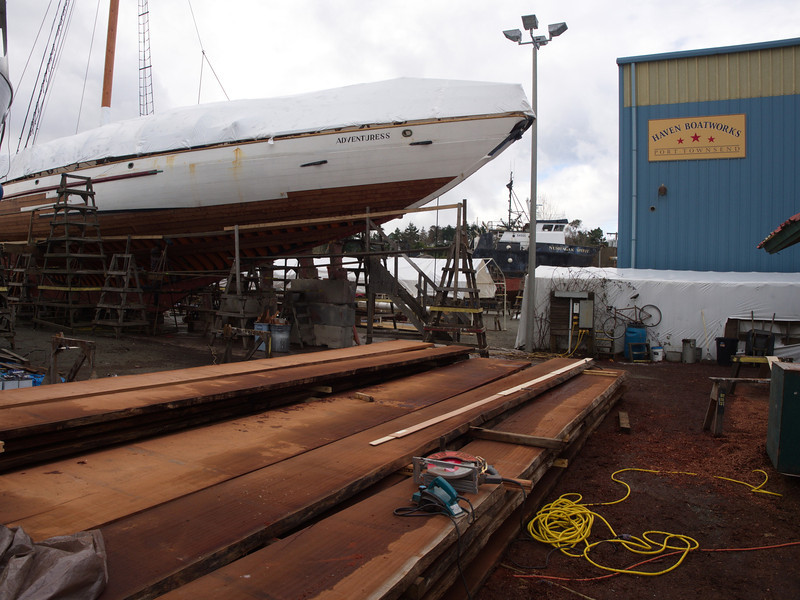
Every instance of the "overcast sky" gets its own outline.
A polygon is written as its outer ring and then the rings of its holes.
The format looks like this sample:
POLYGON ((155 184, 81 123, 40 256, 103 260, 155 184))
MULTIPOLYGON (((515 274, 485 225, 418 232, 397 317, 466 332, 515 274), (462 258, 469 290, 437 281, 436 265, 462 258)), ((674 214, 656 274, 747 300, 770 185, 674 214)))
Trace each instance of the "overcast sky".
MULTIPOLYGON (((618 195, 618 71, 616 58, 800 37, 800 10, 796 0, 682 0, 660 1, 542 0, 535 2, 509 0, 197 0, 185 0, 149 0, 155 110, 200 103, 226 99, 207 64, 202 68, 201 45, 230 99, 268 97, 401 77, 420 77, 521 83, 529 95, 531 86, 531 45, 519 46, 503 38, 503 29, 521 28, 520 15, 537 13, 543 35, 548 23, 567 21, 569 30, 539 52, 538 69, 539 110, 538 195, 548 216, 582 220, 586 227, 616 232, 618 195)), ((44 141, 98 125, 108 1, 76 0, 68 36, 38 137, 44 141)), ((54 13, 54 0, 36 47, 33 43, 51 0, 8 0, 9 58, 15 97, 3 152, 15 151, 54 13)), ((507 182, 513 170, 517 195, 524 201, 529 197, 530 142, 529 135, 441 199, 442 204, 467 199, 469 222, 499 221, 507 212, 507 182)), ((113 120, 138 117, 138 0, 121 0, 112 110, 113 120)), ((413 219, 421 227, 434 223, 432 212, 413 219)), ((453 224, 453 213, 440 216, 440 225, 453 224)), ((404 228, 409 218, 388 225, 404 228)))

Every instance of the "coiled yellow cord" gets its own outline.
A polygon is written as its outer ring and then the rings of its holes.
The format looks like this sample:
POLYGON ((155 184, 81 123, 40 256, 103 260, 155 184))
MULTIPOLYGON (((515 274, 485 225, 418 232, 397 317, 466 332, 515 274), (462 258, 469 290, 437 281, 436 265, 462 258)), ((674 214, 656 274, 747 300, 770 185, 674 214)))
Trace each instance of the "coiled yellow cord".
MULTIPOLYGON (((627 471, 637 471, 656 474, 676 474, 698 476, 694 473, 674 471, 661 471, 633 468, 625 468, 613 473, 610 479, 625 486, 626 492, 622 498, 608 502, 583 504, 581 495, 576 493, 565 494, 553 502, 543 507, 527 525, 528 532, 536 540, 554 546, 567 556, 585 559, 593 565, 603 570, 618 573, 652 576, 668 573, 678 567, 690 552, 699 548, 699 543, 694 538, 685 535, 659 531, 646 531, 640 537, 628 535, 619 536, 602 515, 589 509, 590 506, 606 506, 623 502, 631 495, 631 487, 616 476, 627 471), (635 554, 656 555, 669 551, 680 556, 674 564, 661 571, 651 572, 611 568, 598 563, 588 556, 594 548, 603 543, 617 543, 635 554), (596 518, 602 521, 611 533, 611 538, 589 543, 589 539, 596 518), (582 552, 575 553, 572 549, 584 544, 582 552)), ((715 478, 747 486, 752 492, 781 496, 779 494, 762 489, 769 479, 765 471, 759 469, 754 471, 764 475, 764 481, 757 486, 725 477, 715 476, 715 478)))

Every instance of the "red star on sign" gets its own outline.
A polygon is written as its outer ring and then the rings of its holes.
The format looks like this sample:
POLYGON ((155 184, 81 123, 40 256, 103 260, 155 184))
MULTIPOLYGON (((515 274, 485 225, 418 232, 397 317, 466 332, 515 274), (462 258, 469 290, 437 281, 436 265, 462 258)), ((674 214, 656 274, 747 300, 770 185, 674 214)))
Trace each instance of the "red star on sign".
POLYGON ((676 141, 680 144, 682 144, 684 140, 682 139, 684 138, 680 138, 676 141))
POLYGON ((715 138, 713 137, 709 137, 708 140, 708 142, 714 142, 715 138))
POLYGON ((700 137, 698 134, 694 134, 692 137, 692 141, 695 142, 699 141, 700 137))

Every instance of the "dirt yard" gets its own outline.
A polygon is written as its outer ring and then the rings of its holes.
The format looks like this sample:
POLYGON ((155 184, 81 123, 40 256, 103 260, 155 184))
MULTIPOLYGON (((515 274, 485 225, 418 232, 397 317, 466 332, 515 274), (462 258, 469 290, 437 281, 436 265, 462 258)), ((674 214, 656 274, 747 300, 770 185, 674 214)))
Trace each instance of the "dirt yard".
MULTIPOLYGON (((701 430, 711 390, 709 376, 730 376, 731 368, 709 363, 689 365, 677 363, 629 364, 604 362, 599 366, 624 369, 630 374, 625 395, 569 465, 547 503, 566 493, 581 493, 584 503, 608 502, 624 497, 625 488, 610 478, 615 471, 628 468, 655 470, 661 473, 630 471, 618 475, 632 487, 629 498, 618 504, 590 507, 609 522, 617 534, 638 536, 653 530, 690 536, 699 542, 699 550, 691 552, 677 569, 660 576, 612 575, 579 558, 572 558, 523 536, 506 551, 502 567, 497 568, 478 596, 480 600, 515 600, 524 598, 617 600, 621 598, 797 599, 800 595, 800 545, 776 547, 789 542, 800 543, 800 479, 777 474, 766 452, 768 387, 740 385, 727 404, 722 437, 716 438, 701 430), (783 495, 777 496, 751 492, 746 486, 718 478, 723 477, 760 485, 765 477, 755 471, 764 470, 769 477, 764 489, 783 495), (630 418, 630 434, 619 430, 618 411, 626 411, 630 418), (527 575, 543 575, 551 578, 528 578, 527 575), (696 475, 672 474, 668 472, 688 472, 696 475)), ((650 557, 624 551, 618 544, 602 544, 590 553, 598 564, 625 569, 650 557)), ((675 563, 677 556, 639 566, 641 571, 662 571, 675 563)), ((591 541, 614 537, 598 518, 593 525, 591 541)), ((742 377, 758 377, 758 368, 743 369, 742 377)))
MULTIPOLYGON (((477 597, 481 600, 562 599, 692 598, 715 599, 794 599, 800 596, 800 545, 780 546, 800 542, 800 479, 780 475, 774 470, 766 453, 768 388, 741 385, 726 407, 723 436, 716 438, 701 430, 711 389, 710 376, 730 376, 730 368, 711 363, 688 365, 677 363, 635 364, 601 361, 600 367, 625 369, 630 374, 625 395, 568 466, 547 503, 568 492, 581 494, 585 503, 608 502, 622 498, 626 490, 610 478, 615 471, 628 468, 654 470, 660 473, 629 471, 618 476, 631 485, 631 496, 619 504, 592 507, 609 522, 617 534, 639 536, 651 529, 690 536, 700 544, 675 570, 660 576, 612 575, 578 558, 570 558, 524 536, 507 550, 502 565, 495 570, 477 597), (782 496, 753 493, 748 487, 719 478, 730 478, 759 486, 764 479, 755 469, 762 469, 769 476, 764 488, 782 496), (619 430, 618 411, 629 413, 630 434, 619 430), (541 574, 551 579, 524 577, 541 574), (696 475, 674 474, 669 472, 690 472, 696 475)), ((123 338, 76 336, 97 341, 95 368, 99 377, 212 364, 223 354, 220 342, 211 350, 204 337, 180 330, 157 337, 141 336, 123 338)), ((18 329, 16 352, 44 366, 53 330, 31 330, 23 324, 18 329)), ((649 557, 630 553, 615 544, 602 544, 590 554, 598 563, 616 567, 628 567, 649 557)), ((647 571, 661 571, 674 564, 675 556, 640 566, 647 571)), ((614 536, 596 519, 591 540, 607 539, 614 536)), ((65 371, 74 359, 65 352, 58 365, 65 371)), ((757 377, 757 368, 743 369, 742 377, 757 377)), ((490 331, 490 346, 501 345, 490 331)), ((244 353, 240 345, 234 346, 238 354, 244 353)))

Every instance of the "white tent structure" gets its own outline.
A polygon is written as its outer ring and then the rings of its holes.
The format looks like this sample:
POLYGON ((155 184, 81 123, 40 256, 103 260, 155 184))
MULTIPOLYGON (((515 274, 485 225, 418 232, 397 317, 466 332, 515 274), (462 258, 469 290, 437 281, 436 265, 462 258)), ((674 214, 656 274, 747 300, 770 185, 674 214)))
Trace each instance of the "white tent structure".
MULTIPOLYGON (((431 279, 439 284, 442 278, 442 270, 446 265, 447 259, 409 257, 398 262, 398 280, 411 294, 418 295, 418 285, 419 273, 411 263, 423 272, 431 279)), ((483 259, 474 259, 473 261, 480 298, 495 298, 496 286, 488 269, 486 263, 483 259)), ((464 274, 459 271, 457 279, 457 286, 463 290, 468 287, 464 274)), ((464 292, 459 292, 459 297, 464 297, 464 292)))
MULTIPOLYGON (((683 339, 695 340, 703 359, 716 359, 716 338, 725 336, 726 322, 735 320, 738 334, 753 329, 770 331, 776 334, 775 355, 800 358, 800 345, 787 345, 781 340, 800 337, 800 275, 793 273, 767 273, 709 272, 598 268, 573 268, 538 266, 536 270, 536 341, 548 339, 547 319, 551 291, 592 291, 595 297, 595 329, 599 328, 607 317, 608 307, 622 308, 627 306, 652 304, 660 308, 663 318, 658 326, 646 329, 651 345, 661 345, 668 351, 681 351, 683 339)), ((516 347, 525 346, 527 329, 522 313, 516 347)), ((617 340, 615 351, 622 351, 623 340, 617 340)))

